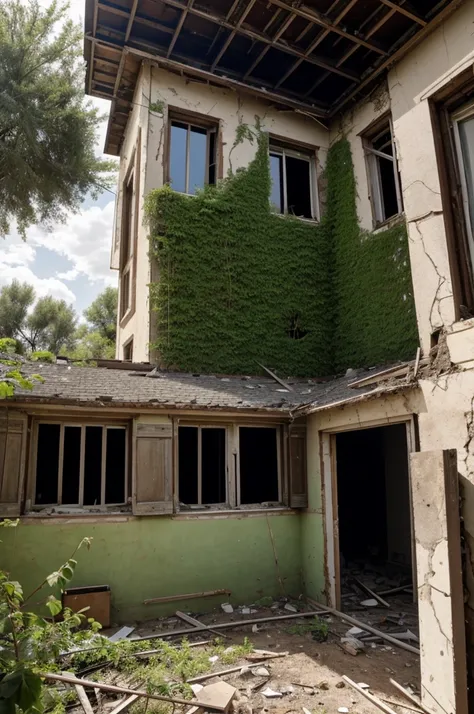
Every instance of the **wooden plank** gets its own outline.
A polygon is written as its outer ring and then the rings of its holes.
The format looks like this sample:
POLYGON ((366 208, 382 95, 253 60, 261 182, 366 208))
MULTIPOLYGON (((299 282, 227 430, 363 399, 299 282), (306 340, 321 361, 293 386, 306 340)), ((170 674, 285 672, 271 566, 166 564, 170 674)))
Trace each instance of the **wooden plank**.
POLYGON ((134 702, 138 699, 139 699, 139 696, 135 694, 127 698, 109 713, 110 714, 119 714, 127 708, 134 702))
POLYGON ((112 642, 116 642, 120 640, 126 639, 135 629, 135 627, 124 626, 110 637, 109 636, 109 641, 112 642))
POLYGON ((156 604, 177 601, 192 599, 196 599, 213 596, 222 595, 231 595, 231 590, 220 589, 218 590, 207 591, 195 593, 190 593, 182 595, 176 595, 168 596, 146 599, 144 602, 145 605, 152 604, 156 604))
MULTIPOLYGON (((178 610, 175 614, 180 619, 195 627, 200 628, 203 623, 196 619, 178 610)), ((221 637, 227 638, 228 636, 214 629, 209 629, 209 631, 221 637)))
POLYGON ((94 711, 83 686, 79 684, 75 684, 75 689, 77 693, 78 697, 85 714, 94 714, 94 711))
POLYGON ((423 705, 419 699, 397 682, 394 679, 390 678, 390 683, 397 689, 411 702, 416 705, 419 709, 423 710, 427 714, 432 714, 432 712, 423 705))
POLYGON ((391 607, 389 603, 383 599, 380 595, 376 593, 372 590, 356 577, 353 577, 353 579, 357 584, 361 588, 373 598, 375 599, 386 608, 390 608, 391 607))
MULTIPOLYGON (((211 672, 187 680, 187 684, 197 683, 213 677, 219 677, 238 672, 242 669, 242 665, 215 672, 211 672)), ((288 656, 288 651, 283 653, 270 653, 267 655, 262 655, 258 661, 244 665, 249 669, 261 666, 262 662, 270 659, 288 656)))
POLYGON ((264 371, 283 387, 289 391, 292 392, 294 391, 293 387, 292 387, 287 383, 281 379, 273 372, 262 364, 258 362, 257 363, 264 371))
POLYGON ((397 714, 393 709, 365 689, 360 686, 345 675, 341 678, 348 684, 376 706, 380 709, 386 714, 397 714))
POLYGON ((218 704, 193 700, 187 700, 175 697, 168 697, 139 690, 134 690, 129 688, 82 679, 69 675, 63 675, 54 673, 44 672, 39 675, 49 681, 57 681, 73 685, 78 685, 115 693, 127 694, 154 700, 163 701, 186 706, 192 705, 218 711, 225 711, 218 704))

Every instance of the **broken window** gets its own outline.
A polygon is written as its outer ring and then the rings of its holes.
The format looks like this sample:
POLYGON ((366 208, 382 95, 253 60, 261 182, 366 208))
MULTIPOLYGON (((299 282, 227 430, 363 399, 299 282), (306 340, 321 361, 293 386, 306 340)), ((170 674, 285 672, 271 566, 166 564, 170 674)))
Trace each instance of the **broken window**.
POLYGON ((239 427, 240 499, 241 504, 275 503, 280 501, 279 493, 278 442, 278 431, 276 427, 239 427))
POLYGON ((178 451, 179 465, 179 501, 184 504, 201 506, 226 503, 226 429, 217 427, 180 426, 178 434, 179 447, 178 451))
POLYGON ((392 217, 402 213, 403 208, 398 167, 392 129, 391 119, 387 118, 363 137, 364 148, 366 157, 370 189, 370 195, 375 225, 383 223, 392 217))
POLYGON ((133 361, 133 339, 132 337, 123 347, 123 360, 126 361, 133 361))
POLYGON ((82 424, 38 423, 37 430, 35 506, 57 505, 74 506, 89 506, 120 505, 125 503, 127 499, 126 489, 127 431, 126 426, 109 426, 82 424))
POLYGON ((314 152, 292 148, 272 142, 270 143, 271 204, 279 213, 312 219, 318 218, 318 210, 316 184, 315 159, 314 152))
POLYGON ((474 271, 474 104, 471 104, 452 115, 452 121, 460 182, 467 240, 472 268, 474 271))
POLYGON ((169 180, 172 188, 180 193, 195 194, 197 189, 203 188, 207 184, 216 184, 217 130, 217 124, 195 123, 172 118, 170 126, 169 173, 169 180))
POLYGON ((135 212, 134 205, 134 175, 132 171, 124 182, 123 187, 123 203, 122 218, 120 268, 121 272, 120 281, 120 317, 123 317, 130 307, 131 303, 131 299, 130 288, 131 284, 130 277, 132 264, 134 237, 135 212))

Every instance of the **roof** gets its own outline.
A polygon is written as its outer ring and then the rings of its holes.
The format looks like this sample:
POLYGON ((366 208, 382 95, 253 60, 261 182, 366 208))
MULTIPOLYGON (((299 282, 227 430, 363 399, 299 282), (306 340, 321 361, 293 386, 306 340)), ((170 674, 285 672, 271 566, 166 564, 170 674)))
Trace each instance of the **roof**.
POLYGON ((202 375, 184 373, 131 371, 93 367, 83 367, 54 364, 25 363, 21 370, 25 376, 39 374, 45 379, 43 383, 36 382, 32 391, 17 389, 13 400, 20 402, 86 405, 94 407, 111 406, 123 406, 159 409, 193 409, 251 411, 274 411, 287 413, 305 405, 312 411, 338 404, 367 398, 407 386, 401 382, 397 385, 391 384, 385 388, 373 383, 356 390, 350 386, 356 376, 377 374, 377 370, 351 370, 349 375, 324 381, 308 379, 288 379, 287 383, 293 391, 286 389, 273 379, 259 376, 242 376, 202 375))
POLYGON ((113 100, 105 149, 110 154, 119 154, 141 62, 148 58, 169 70, 215 84, 222 84, 255 94, 278 105, 289 106, 325 119, 333 117, 364 91, 369 91, 378 77, 452 13, 464 0, 325 0, 86 0, 84 55, 87 63, 86 90, 89 94, 113 100))

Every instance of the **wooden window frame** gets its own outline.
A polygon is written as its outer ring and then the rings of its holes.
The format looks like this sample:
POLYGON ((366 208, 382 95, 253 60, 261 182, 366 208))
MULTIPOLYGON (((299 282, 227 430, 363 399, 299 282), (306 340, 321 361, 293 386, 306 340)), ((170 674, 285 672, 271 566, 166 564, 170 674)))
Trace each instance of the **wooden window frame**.
POLYGON ((139 129, 137 140, 132 152, 122 185, 121 228, 119 272, 120 277, 119 306, 119 327, 124 328, 136 311, 136 280, 138 235, 140 204, 140 163, 141 141, 141 129, 139 129), (133 186, 131 199, 132 211, 132 220, 127 220, 128 214, 128 206, 126 202, 127 188, 132 181, 133 186), (127 225, 127 230, 131 230, 131 234, 128 238, 127 243, 129 247, 128 255, 125 255, 125 249, 123 238, 125 225, 127 225), (128 290, 127 301, 124 300, 124 282, 128 274, 128 290))
POLYGON ((362 143, 365 157, 369 196, 372 211, 373 223, 374 228, 378 228, 395 220, 402 215, 404 211, 398 164, 398 157, 394 135, 392 118, 390 114, 385 114, 362 133, 362 143), (388 160, 392 163, 397 204, 397 213, 387 218, 384 211, 382 182, 380 174, 380 159, 388 160), (387 130, 387 125, 391 136, 392 155, 386 153, 373 148, 373 142, 383 133, 387 130))
POLYGON ((40 419, 34 419, 32 427, 32 441, 30 455, 29 484, 28 493, 31 511, 40 511, 50 508, 59 508, 69 510, 73 513, 76 509, 107 512, 111 509, 126 506, 129 499, 129 449, 130 431, 128 422, 99 421, 87 420, 40 419), (56 477, 58 481, 58 503, 44 504, 36 504, 36 482, 38 447, 39 426, 42 424, 58 425, 60 429, 60 434, 58 458, 58 472, 56 477), (121 429, 125 431, 124 497, 124 501, 120 503, 105 503, 107 433, 108 429, 121 429), (84 505, 85 447, 85 431, 87 426, 102 427, 101 480, 101 503, 94 505, 84 505), (81 428, 79 487, 79 499, 77 504, 62 504, 64 437, 65 427, 81 428))
MULTIPOLYGON (((195 504, 185 504, 191 506, 200 506, 204 509, 216 509, 225 507, 229 508, 229 449, 228 426, 224 424, 221 425, 217 424, 187 423, 178 425, 181 427, 198 428, 197 463, 198 471, 197 476, 198 502, 195 504), (207 504, 202 503, 202 429, 223 429, 225 432, 225 484, 226 494, 225 501, 221 503, 207 504)), ((179 447, 178 449, 178 496, 179 498, 179 447)), ((179 439, 179 426, 178 428, 178 441, 179 439)))
MULTIPOLYGON (((281 508, 286 506, 288 486, 286 482, 290 475, 284 467, 286 462, 285 425, 280 422, 276 423, 255 423, 251 421, 235 422, 224 421, 220 423, 216 421, 206 422, 192 420, 180 419, 176 421, 174 432, 175 446, 174 452, 175 474, 174 480, 175 500, 175 512, 183 514, 189 513, 218 512, 223 510, 250 511, 260 508, 264 509, 281 508), (217 504, 185 504, 194 507, 191 511, 179 507, 179 430, 180 426, 198 428, 200 435, 202 428, 222 428, 226 430, 226 502, 217 504), (270 504, 263 507, 260 503, 252 504, 241 504, 240 493, 240 464, 239 431, 240 427, 261 428, 268 428, 275 429, 277 433, 278 501, 268 502, 270 504), (202 505, 202 509, 195 508, 202 505)), ((198 435, 198 464, 200 464, 199 437, 198 435)))
POLYGON ((190 128, 194 127, 207 130, 206 143, 206 174, 205 185, 209 185, 209 148, 210 134, 215 132, 215 185, 223 176, 222 147, 222 138, 221 123, 219 119, 206 116, 190 111, 185 111, 178 108, 169 107, 167 117, 167 138, 165 155, 164 160, 164 183, 169 184, 173 188, 171 181, 171 131, 172 123, 176 122, 187 125, 186 154, 186 172, 185 183, 186 191, 181 193, 188 196, 192 196, 196 195, 188 192, 189 188, 188 184, 189 180, 189 142, 190 128))
POLYGON ((123 359, 124 361, 128 361, 133 362, 133 357, 134 339, 134 335, 131 335, 124 343, 122 347, 123 359), (126 354, 126 350, 131 348, 131 355, 129 358, 125 356, 126 354))
POLYGON ((300 216, 293 216, 302 220, 320 221, 320 206, 317 176, 317 149, 303 144, 282 139, 276 136, 270 135, 269 140, 269 156, 274 155, 278 155, 282 157, 283 208, 283 212, 279 211, 279 215, 288 215, 288 203, 286 179, 286 156, 292 157, 309 162, 310 188, 311 218, 300 216))

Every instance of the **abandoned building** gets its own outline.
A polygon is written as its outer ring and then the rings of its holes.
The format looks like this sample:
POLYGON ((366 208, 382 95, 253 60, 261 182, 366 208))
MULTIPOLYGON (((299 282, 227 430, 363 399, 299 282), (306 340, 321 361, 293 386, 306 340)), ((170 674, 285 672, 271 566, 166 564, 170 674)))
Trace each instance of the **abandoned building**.
POLYGON ((472 682, 474 635, 474 195, 474 3, 470 0, 310 0, 294 3, 284 0, 86 0, 84 49, 87 93, 111 100, 105 152, 119 157, 120 169, 111 263, 120 275, 117 360, 94 367, 24 364, 25 375, 40 372, 45 381, 9 400, 0 416, 0 516, 21 518, 20 527, 2 533, 2 564, 25 584, 34 583, 68 556, 82 536, 94 536, 93 550, 81 557, 74 585, 110 585, 115 621, 164 615, 171 608, 143 605, 147 598, 226 588, 234 602, 246 603, 281 590, 339 608, 346 563, 370 561, 399 568, 416 586, 420 624, 423 704, 431 712, 467 712, 466 679, 472 682))

